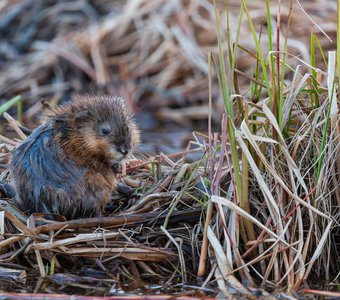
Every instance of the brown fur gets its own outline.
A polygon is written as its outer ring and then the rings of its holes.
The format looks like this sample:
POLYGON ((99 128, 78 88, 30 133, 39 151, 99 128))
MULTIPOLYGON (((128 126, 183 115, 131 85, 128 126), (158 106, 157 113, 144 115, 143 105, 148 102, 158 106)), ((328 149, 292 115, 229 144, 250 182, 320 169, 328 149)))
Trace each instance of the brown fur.
POLYGON ((116 179, 113 171, 120 162, 129 156, 139 141, 139 132, 126 108, 122 99, 108 96, 99 97, 95 96, 84 96, 68 104, 58 107, 50 112, 46 121, 39 127, 14 151, 11 165, 11 176, 16 194, 15 200, 20 208, 34 212, 55 213, 64 215, 68 218, 90 216, 100 213, 116 187, 116 179))

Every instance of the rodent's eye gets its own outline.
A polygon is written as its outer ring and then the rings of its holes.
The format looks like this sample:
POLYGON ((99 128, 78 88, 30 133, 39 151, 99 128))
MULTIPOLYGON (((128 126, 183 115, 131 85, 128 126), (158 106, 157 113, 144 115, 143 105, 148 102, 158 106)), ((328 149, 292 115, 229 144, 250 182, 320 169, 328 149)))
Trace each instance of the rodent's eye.
POLYGON ((111 127, 109 125, 105 124, 104 124, 100 126, 100 134, 103 135, 108 135, 111 131, 111 127))

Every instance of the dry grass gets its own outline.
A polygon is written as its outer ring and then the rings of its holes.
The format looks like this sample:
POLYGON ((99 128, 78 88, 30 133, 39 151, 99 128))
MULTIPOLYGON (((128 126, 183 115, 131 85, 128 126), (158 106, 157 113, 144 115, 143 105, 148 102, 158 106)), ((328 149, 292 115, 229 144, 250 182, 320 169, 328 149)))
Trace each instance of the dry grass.
MULTIPOLYGON (((1 206, 5 213, 1 214, 2 241, 0 243, 2 272, 1 279, 6 281, 10 278, 28 285, 18 285, 13 289, 28 292, 67 292, 73 287, 78 287, 78 293, 88 293, 87 289, 93 290, 88 294, 115 294, 119 291, 136 292, 143 290, 147 293, 151 292, 184 289, 186 284, 193 282, 194 271, 197 264, 199 243, 197 227, 201 212, 201 204, 197 199, 202 199, 201 192, 197 186, 200 182, 198 178, 190 176, 199 171, 187 164, 185 169, 167 157, 160 156, 146 161, 132 160, 126 167, 126 174, 120 181, 134 189, 135 193, 127 198, 118 194, 107 208, 106 217, 72 220, 47 221, 42 214, 34 214, 28 218, 5 200, 1 200, 1 206), (33 281, 24 270, 39 270, 40 276, 47 279, 44 283, 33 281), (96 288, 96 282, 81 286, 78 282, 89 281, 91 271, 94 277, 107 278, 96 288), (174 198, 179 200, 165 227, 165 221, 169 213, 169 209, 174 205, 174 198), (53 288, 46 284, 54 283, 59 288, 53 288), (181 189, 186 184, 185 194, 181 189), (184 286, 180 285, 176 288, 178 282, 182 282, 184 286)), ((197 290, 187 289, 196 294, 202 289, 197 286, 197 290)), ((202 288, 203 292, 210 290, 202 288)))

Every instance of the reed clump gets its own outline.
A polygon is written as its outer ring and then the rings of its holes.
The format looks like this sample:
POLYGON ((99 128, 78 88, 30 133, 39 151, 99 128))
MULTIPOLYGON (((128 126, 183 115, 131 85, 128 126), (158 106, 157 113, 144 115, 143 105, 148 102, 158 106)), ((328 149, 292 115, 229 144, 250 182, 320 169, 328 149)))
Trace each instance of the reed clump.
MULTIPOLYGON (((316 1, 283 3, 236 1, 219 2, 199 1, 132 1, 123 4, 119 14, 106 15, 113 7, 78 1, 60 8, 55 2, 48 19, 45 9, 29 37, 18 31, 16 41, 23 41, 19 60, 15 62, 7 56, 7 72, 0 75, 0 96, 11 98, 20 93, 23 98, 13 98, 0 107, 1 114, 15 104, 29 108, 22 118, 26 120, 39 110, 37 100, 40 96, 52 96, 57 103, 63 94, 78 92, 79 87, 97 88, 126 96, 132 107, 143 105, 156 111, 156 117, 184 124, 194 124, 199 119, 208 120, 208 133, 195 133, 185 152, 168 155, 162 154, 136 158, 127 163, 120 180, 135 191, 129 195, 115 195, 102 218, 67 221, 62 219, 50 220, 41 215, 26 216, 5 200, 1 200, 0 280, 8 284, 7 291, 42 292, 51 294, 75 292, 90 295, 116 295, 122 293, 153 293, 215 296, 219 294, 237 299, 242 296, 250 298, 272 296, 288 297, 312 295, 338 297, 340 216, 339 99, 338 95, 340 50, 335 5, 321 8, 333 12, 326 22, 314 8, 316 1), (57 17, 65 27, 62 33, 53 32, 54 38, 49 40, 41 24, 49 28, 57 17), (78 23, 68 23, 66 14, 57 15, 58 9, 70 9, 79 4, 78 23), (193 152, 199 153, 199 159, 191 161, 186 158, 193 152), (99 19, 94 12, 105 14, 99 19)), ((1 179, 6 180, 6 169, 11 150, 26 136, 23 127, 15 120, 5 113, 10 126, 17 134, 15 138, 1 137, 1 179)), ((26 8, 21 4, 6 8, 14 12, 0 22, 0 27, 10 24, 26 8)))

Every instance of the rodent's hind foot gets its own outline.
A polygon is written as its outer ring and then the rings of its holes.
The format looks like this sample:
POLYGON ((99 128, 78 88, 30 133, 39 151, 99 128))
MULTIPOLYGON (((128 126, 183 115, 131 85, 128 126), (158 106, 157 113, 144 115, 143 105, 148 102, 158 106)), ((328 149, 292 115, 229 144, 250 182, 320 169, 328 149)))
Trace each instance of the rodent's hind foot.
POLYGON ((133 189, 130 187, 124 184, 120 183, 118 183, 116 188, 118 193, 122 194, 125 197, 131 197, 134 193, 134 189, 133 189))

